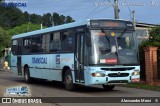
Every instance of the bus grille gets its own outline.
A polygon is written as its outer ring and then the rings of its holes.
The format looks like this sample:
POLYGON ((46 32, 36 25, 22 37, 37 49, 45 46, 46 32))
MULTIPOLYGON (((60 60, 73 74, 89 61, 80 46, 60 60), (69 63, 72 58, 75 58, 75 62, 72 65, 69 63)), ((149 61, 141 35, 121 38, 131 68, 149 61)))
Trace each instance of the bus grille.
POLYGON ((112 73, 107 75, 110 77, 125 77, 129 76, 129 73, 118 73, 120 74, 116 73, 112 73))
POLYGON ((128 83, 128 81, 126 80, 120 80, 116 81, 110 81, 107 83, 128 83))
POLYGON ((101 70, 110 71, 126 71, 135 69, 135 67, 129 67, 127 68, 101 68, 101 70))

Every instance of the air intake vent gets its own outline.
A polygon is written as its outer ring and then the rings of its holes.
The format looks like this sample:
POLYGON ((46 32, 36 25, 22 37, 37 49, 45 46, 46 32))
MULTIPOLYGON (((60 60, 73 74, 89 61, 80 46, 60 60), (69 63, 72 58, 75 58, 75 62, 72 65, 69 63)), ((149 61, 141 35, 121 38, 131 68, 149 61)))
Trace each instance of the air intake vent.
POLYGON ((135 67, 130 67, 128 68, 101 68, 101 70, 110 71, 126 71, 135 69, 135 67))
POLYGON ((129 73, 112 73, 107 75, 110 77, 125 77, 129 76, 129 73))
POLYGON ((119 80, 117 81, 110 81, 107 83, 118 83, 116 84, 121 83, 128 83, 128 81, 126 80, 119 80))

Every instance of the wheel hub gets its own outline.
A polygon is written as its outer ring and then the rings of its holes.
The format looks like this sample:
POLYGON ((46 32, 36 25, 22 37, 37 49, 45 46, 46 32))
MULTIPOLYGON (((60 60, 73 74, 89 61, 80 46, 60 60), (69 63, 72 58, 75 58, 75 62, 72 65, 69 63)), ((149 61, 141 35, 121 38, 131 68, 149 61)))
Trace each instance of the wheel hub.
POLYGON ((28 80, 28 76, 26 72, 25 75, 25 79, 28 80))
POLYGON ((70 85, 72 82, 71 83, 72 80, 70 75, 67 75, 66 79, 66 83, 69 87, 70 85))

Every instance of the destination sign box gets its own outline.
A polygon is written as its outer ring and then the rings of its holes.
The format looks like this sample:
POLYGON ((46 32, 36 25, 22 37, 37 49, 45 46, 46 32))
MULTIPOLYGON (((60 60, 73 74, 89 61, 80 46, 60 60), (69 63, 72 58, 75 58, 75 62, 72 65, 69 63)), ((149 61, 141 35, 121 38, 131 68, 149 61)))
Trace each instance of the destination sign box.
POLYGON ((132 29, 133 31, 134 27, 132 22, 131 22, 119 20, 114 21, 116 20, 112 21, 114 20, 91 20, 90 22, 90 26, 93 28, 102 28, 100 27, 105 28, 123 28, 132 29))

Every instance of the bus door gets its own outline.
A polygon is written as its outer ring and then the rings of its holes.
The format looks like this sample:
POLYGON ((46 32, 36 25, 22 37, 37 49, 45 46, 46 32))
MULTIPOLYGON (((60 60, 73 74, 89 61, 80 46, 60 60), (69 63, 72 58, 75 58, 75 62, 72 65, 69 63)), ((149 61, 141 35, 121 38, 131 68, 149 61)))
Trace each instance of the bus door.
POLYGON ((21 44, 22 43, 18 42, 18 47, 17 60, 18 73, 18 75, 22 75, 22 70, 21 57, 21 44))
POLYGON ((75 82, 84 83, 84 34, 86 33, 78 33, 77 35, 76 33, 75 42, 75 82))

